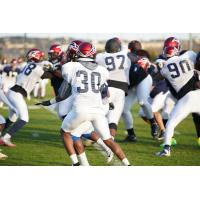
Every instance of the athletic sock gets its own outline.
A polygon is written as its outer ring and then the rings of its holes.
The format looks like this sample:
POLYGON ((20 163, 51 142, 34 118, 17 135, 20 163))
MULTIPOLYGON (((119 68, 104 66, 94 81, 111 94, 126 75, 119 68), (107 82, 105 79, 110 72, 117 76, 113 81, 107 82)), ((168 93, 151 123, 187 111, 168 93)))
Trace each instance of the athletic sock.
POLYGON ((149 121, 151 124, 152 125, 156 123, 155 119, 153 118, 151 119, 149 119, 149 121))
POLYGON ((127 158, 124 158, 122 161, 123 165, 126 166, 130 166, 130 164, 127 158))
POLYGON ((10 140, 11 139, 11 135, 8 133, 7 133, 2 137, 6 140, 10 140))
POLYGON ((127 129, 127 132, 129 136, 135 136, 135 133, 133 128, 129 129, 127 129))
POLYGON ((6 121, 4 129, 8 128, 13 122, 11 120, 7 118, 6 121))
POLYGON ((200 139, 200 115, 196 114, 197 113, 192 113, 193 119, 193 120, 195 127, 198 139, 199 137, 200 139))
POLYGON ((78 156, 80 163, 82 166, 89 166, 89 163, 86 156, 85 152, 84 152, 79 155, 78 156))
POLYGON ((7 132, 12 136, 19 130, 27 123, 26 121, 19 119, 21 120, 19 120, 12 125, 14 126, 10 127, 10 128, 7 132))
POLYGON ((71 156, 70 154, 70 158, 73 165, 75 165, 79 163, 78 160, 77 155, 76 154, 72 154, 71 156))
POLYGON ((105 150, 108 155, 109 155, 111 151, 109 147, 105 144, 101 138, 100 137, 97 141, 96 140, 97 144, 99 144, 102 149, 105 150))

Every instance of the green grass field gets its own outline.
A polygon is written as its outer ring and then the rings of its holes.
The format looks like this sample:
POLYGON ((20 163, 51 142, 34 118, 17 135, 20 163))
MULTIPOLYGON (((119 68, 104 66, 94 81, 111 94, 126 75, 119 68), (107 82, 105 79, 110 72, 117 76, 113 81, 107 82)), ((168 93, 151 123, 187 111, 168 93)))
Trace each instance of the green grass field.
MULTIPOLYGON (((66 153, 60 139, 59 132, 61 121, 57 118, 58 117, 47 110, 41 107, 38 109, 32 109, 29 111, 30 117, 30 122, 20 131, 17 134, 13 141, 17 146, 17 148, 13 148, 1 147, 4 153, 8 155, 9 159, 0 161, 0 166, 60 166, 71 165, 69 158, 66 153)), ((126 154, 132 165, 143 166, 191 166, 200 165, 200 161, 199 157, 200 153, 200 147, 197 146, 195 131, 191 116, 181 123, 176 129, 177 134, 175 134, 178 144, 178 145, 172 148, 171 157, 158 158, 154 154, 160 150, 160 143, 157 141, 152 139, 150 135, 150 127, 137 116, 138 110, 138 105, 132 111, 134 114, 135 129, 138 137, 138 142, 134 144, 124 142, 125 135, 122 122, 120 122, 118 133, 116 140, 119 143, 126 154)), ((102 154, 102 152, 92 146, 90 146, 85 148, 90 164, 94 166, 107 166, 105 157, 102 154)), ((7 110, 1 108, 1 112, 5 117, 7 114, 7 110)), ((52 93, 50 86, 48 86, 48 98, 52 93)), ((28 105, 33 105, 35 100, 31 100, 28 105)), ((117 157, 111 165, 116 165, 117 157)))

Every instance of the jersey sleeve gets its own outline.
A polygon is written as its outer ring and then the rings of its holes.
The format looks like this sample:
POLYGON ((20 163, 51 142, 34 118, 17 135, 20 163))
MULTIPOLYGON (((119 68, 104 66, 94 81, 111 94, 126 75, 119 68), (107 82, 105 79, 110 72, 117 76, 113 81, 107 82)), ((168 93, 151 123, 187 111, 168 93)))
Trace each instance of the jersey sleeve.
POLYGON ((66 63, 66 64, 62 66, 62 77, 69 83, 73 82, 72 81, 74 69, 73 64, 72 62, 68 62, 70 63, 66 63))
POLYGON ((95 60, 99 65, 104 66, 104 62, 103 55, 104 54, 100 53, 96 55, 96 59, 95 60))
POLYGON ((197 54, 193 51, 189 51, 188 53, 189 55, 189 59, 192 60, 193 64, 194 63, 196 62, 197 54))

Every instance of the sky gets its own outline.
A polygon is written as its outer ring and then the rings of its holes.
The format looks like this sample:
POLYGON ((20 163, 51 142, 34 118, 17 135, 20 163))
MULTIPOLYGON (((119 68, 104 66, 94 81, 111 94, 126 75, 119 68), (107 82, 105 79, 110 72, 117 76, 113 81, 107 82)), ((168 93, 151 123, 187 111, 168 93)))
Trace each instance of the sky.
MULTIPOLYGON (((27 36, 30 37, 47 37, 51 38, 60 37, 71 37, 77 39, 82 39, 101 40, 105 40, 114 37, 118 37, 122 39, 131 40, 135 39, 142 40, 149 40, 160 39, 164 39, 171 36, 174 36, 180 39, 188 39, 189 37, 189 33, 27 33, 27 36)), ((11 36, 22 36, 25 34, 21 33, 0 33, 0 37, 11 36)), ((200 38, 200 34, 196 33, 191 35, 196 38, 196 37, 200 38)))

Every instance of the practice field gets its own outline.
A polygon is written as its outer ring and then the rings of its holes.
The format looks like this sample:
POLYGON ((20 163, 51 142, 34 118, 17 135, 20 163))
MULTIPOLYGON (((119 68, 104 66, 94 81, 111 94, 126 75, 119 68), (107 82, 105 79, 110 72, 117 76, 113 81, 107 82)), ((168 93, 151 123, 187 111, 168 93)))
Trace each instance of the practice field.
MULTIPOLYGON (((41 107, 31 106, 30 112, 30 122, 20 131, 17 134, 13 141, 18 146, 15 148, 0 147, 9 158, 5 160, 0 161, 0 166, 67 166, 71 165, 69 158, 66 153, 60 138, 59 131, 61 122, 56 115, 41 107)), ((174 148, 172 146, 171 157, 156 157, 154 154, 160 150, 160 142, 152 139, 150 135, 150 128, 145 122, 138 117, 138 105, 133 108, 135 128, 138 139, 138 143, 130 143, 124 142, 125 135, 122 121, 120 124, 116 141, 119 143, 126 154, 132 165, 143 166, 159 166, 163 165, 178 166, 189 166, 200 165, 200 161, 199 157, 200 153, 200 147, 197 146, 195 130, 191 116, 182 122, 176 129, 175 137, 178 143, 174 148)), ((104 153, 97 148, 97 145, 93 145, 85 148, 90 164, 94 166, 105 166, 107 165, 104 153)), ((110 165, 120 165, 120 163, 116 157, 110 165)), ((7 114, 7 110, 1 108, 1 112, 5 117, 7 114)), ((48 87, 48 97, 52 92, 49 85, 48 87)), ((29 105, 34 105, 35 100, 34 99, 29 102, 29 105)))

